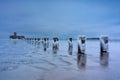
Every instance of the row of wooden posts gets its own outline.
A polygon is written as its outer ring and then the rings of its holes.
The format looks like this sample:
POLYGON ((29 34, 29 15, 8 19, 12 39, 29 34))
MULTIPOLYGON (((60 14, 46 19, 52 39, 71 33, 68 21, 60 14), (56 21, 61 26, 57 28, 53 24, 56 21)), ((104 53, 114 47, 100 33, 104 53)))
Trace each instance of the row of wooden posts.
MULTIPOLYGON (((79 36, 77 40, 78 40, 78 44, 77 49, 78 54, 85 54, 86 48, 86 36, 79 36)), ((101 36, 100 39, 100 53, 104 52, 108 52, 108 39, 109 41, 108 36, 101 36)), ((44 51, 46 51, 48 47, 49 42, 49 38, 43 38, 42 40, 39 38, 25 38, 25 40, 37 40, 38 42, 41 41, 43 45, 44 49, 44 51)), ((57 52, 59 48, 59 41, 58 37, 54 37, 53 39, 52 48, 53 52, 56 53, 57 53, 57 52)), ((72 40, 74 39, 70 38, 68 40, 68 51, 72 56, 73 46, 72 40)))
MULTIPOLYGON (((78 68, 82 68, 82 69, 86 67, 87 58, 87 54, 85 53, 86 49, 86 36, 79 36, 78 39, 77 54, 78 52, 77 57, 77 62, 78 68)), ((108 60, 109 56, 108 51, 108 36, 101 36, 100 39, 100 64, 105 67, 108 66, 108 60)), ((56 37, 54 37, 53 40, 52 49, 53 53, 57 53, 57 52, 59 49, 59 41, 58 43, 59 39, 56 37)), ((74 39, 70 38, 68 40, 68 51, 70 55, 72 55, 73 49, 73 45, 72 40, 74 39)), ((44 50, 45 52, 49 46, 47 45, 49 45, 49 41, 48 40, 50 39, 46 38, 43 38, 41 42, 42 42, 44 50)), ((31 42, 31 40, 36 42, 37 40, 39 43, 40 39, 38 38, 33 38, 35 39, 30 38, 26 38, 26 40, 30 40, 31 42)))
MULTIPOLYGON (((77 63, 79 68, 85 68, 86 64, 86 60, 87 62, 86 57, 87 57, 86 55, 86 51, 85 53, 86 49, 86 39, 87 41, 86 36, 82 35, 83 36, 78 36, 78 37, 77 41, 78 39, 77 51, 78 55, 77 56, 77 63)), ((102 36, 99 38, 100 42, 100 62, 101 60, 100 64, 104 66, 107 66, 108 64, 108 39, 109 41, 108 36, 102 36), (104 54, 105 53, 107 54, 104 54)), ((42 42, 43 46, 45 52, 49 46, 49 38, 27 38, 24 36, 18 36, 16 32, 15 31, 13 36, 12 34, 10 37, 12 39, 21 39, 25 40, 29 42, 30 40, 30 42, 32 41, 36 43, 36 42, 38 43, 42 42)), ((52 48, 53 53, 57 53, 57 52, 59 49, 59 39, 58 37, 54 37, 53 39, 52 48)), ((68 51, 70 55, 72 55, 73 49, 73 44, 72 42, 73 38, 69 38, 68 41, 68 51)))

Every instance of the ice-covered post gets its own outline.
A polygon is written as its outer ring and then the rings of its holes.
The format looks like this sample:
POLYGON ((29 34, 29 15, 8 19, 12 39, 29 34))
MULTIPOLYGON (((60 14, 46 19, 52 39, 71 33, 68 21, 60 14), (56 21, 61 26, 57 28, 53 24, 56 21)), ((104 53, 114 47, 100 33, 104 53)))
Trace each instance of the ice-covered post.
POLYGON ((38 41, 37 44, 40 44, 40 38, 37 38, 38 41))
POLYGON ((84 36, 79 36, 78 39, 78 54, 85 54, 86 46, 86 36, 82 35, 84 36))
POLYGON ((48 50, 47 49, 47 39, 45 37, 43 43, 44 51, 48 50))
POLYGON ((57 53, 57 51, 59 48, 58 38, 56 36, 55 38, 54 36, 53 41, 52 49, 54 53, 57 53))
POLYGON ((107 53, 108 51, 108 36, 101 36, 100 39, 100 53, 105 53, 103 52, 107 53))
POLYGON ((49 48, 49 38, 47 38, 47 48, 49 48))
POLYGON ((70 55, 72 55, 73 47, 72 38, 69 38, 68 43, 68 51, 70 55))
POLYGON ((59 39, 60 38, 56 37, 57 43, 57 50, 59 50, 59 39))

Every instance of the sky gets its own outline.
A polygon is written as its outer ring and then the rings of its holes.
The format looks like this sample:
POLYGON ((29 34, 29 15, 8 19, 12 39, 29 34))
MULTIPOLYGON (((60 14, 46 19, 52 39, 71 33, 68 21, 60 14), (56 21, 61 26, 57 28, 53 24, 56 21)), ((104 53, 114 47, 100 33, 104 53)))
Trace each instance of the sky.
POLYGON ((9 38, 9 35, 13 34, 13 32, 17 32, 19 36, 20 35, 24 35, 27 37, 42 37, 46 36, 50 37, 57 36, 61 38, 76 37, 79 35, 85 35, 88 37, 98 37, 101 35, 107 35, 111 37, 119 37, 120 39, 120 0, 0 0, 0 37, 1 39, 5 38, 9 38))

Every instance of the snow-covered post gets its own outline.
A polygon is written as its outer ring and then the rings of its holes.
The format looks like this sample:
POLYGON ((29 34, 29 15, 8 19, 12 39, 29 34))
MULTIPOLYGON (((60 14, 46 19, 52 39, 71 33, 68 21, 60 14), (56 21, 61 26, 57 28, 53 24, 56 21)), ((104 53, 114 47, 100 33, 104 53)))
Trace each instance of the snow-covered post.
POLYGON ((49 38, 45 38, 47 39, 47 48, 49 48, 49 38))
POLYGON ((107 53, 108 51, 108 39, 109 41, 108 36, 101 36, 100 39, 100 53, 105 53, 103 52, 107 53))
POLYGON ((53 40, 52 49, 54 53, 58 53, 57 52, 59 48, 58 38, 56 37, 54 37, 53 40))
POLYGON ((47 39, 45 37, 43 43, 44 51, 48 50, 47 49, 47 39))
POLYGON ((68 51, 70 55, 72 55, 73 47, 72 38, 69 38, 68 43, 68 51))
POLYGON ((79 36, 78 39, 78 54, 85 54, 86 48, 86 36, 84 34, 83 36, 79 36))

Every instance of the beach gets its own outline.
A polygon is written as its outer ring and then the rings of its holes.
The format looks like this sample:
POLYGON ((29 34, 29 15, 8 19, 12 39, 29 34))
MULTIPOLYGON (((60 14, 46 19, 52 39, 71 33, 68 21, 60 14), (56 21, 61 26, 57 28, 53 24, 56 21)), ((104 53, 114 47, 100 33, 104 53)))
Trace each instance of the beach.
POLYGON ((119 55, 120 49, 120 42, 118 41, 110 41, 109 44, 109 53, 103 57, 101 57, 100 52, 100 44, 99 40, 87 40, 86 43, 86 52, 85 57, 84 57, 80 60, 85 60, 84 64, 83 65, 79 64, 77 54, 77 42, 75 39, 73 42, 73 51, 72 55, 69 55, 68 50, 68 44, 67 40, 59 40, 59 49, 57 53, 53 53, 52 48, 52 40, 50 40, 49 48, 45 51, 43 49, 42 43, 38 44, 37 43, 33 41, 21 40, 12 40, 8 39, 2 40, 1 38, 0 43, 0 80, 120 80, 120 75, 119 77, 120 71, 119 69, 120 65, 120 57, 119 59, 120 53, 119 55))

